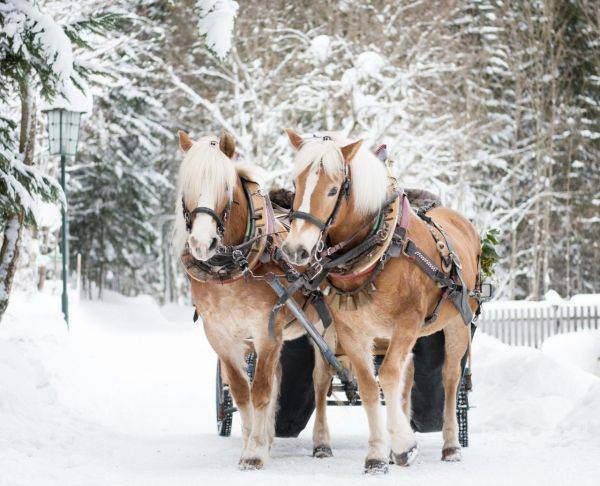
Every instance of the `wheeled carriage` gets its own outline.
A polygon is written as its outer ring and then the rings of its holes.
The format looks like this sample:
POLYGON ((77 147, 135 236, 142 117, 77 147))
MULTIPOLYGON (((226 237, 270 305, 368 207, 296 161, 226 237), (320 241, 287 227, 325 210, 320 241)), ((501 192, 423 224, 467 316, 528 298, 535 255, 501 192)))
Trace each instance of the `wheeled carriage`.
MULTIPOLYGON (((312 373, 314 362, 314 352, 307 336, 284 343, 281 356, 282 378, 276 422, 276 437, 296 437, 306 426, 315 407, 312 373)), ((411 395, 412 405, 412 428, 418 432, 432 432, 442 430, 443 421, 444 393, 442 378, 442 370, 444 359, 444 335, 441 331, 429 336, 419 338, 413 350, 414 372, 414 382, 411 395)), ((217 425, 219 436, 230 436, 235 409, 227 381, 221 372, 221 367, 217 365, 217 425)), ((457 398, 457 415, 459 427, 459 440, 462 447, 468 447, 468 393, 470 389, 470 379, 465 356, 462 361, 463 375, 457 398)), ((362 404, 353 379, 351 387, 344 385, 335 375, 332 379, 328 401, 328 406, 353 406, 362 404)), ((387 346, 386 342, 377 342, 374 353, 374 365, 376 372, 384 358, 387 346)), ((251 381, 256 363, 256 356, 249 345, 246 361, 247 372, 251 381)), ((344 356, 338 354, 340 361, 347 367, 348 363, 344 356)), ((472 324, 472 333, 476 329, 472 324)))

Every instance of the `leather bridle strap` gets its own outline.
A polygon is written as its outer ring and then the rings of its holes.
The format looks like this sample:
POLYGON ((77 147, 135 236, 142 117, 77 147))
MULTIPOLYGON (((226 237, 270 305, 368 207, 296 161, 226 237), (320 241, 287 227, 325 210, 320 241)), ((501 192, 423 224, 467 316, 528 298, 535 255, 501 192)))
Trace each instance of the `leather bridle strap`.
POLYGON ((301 219, 309 222, 318 227, 322 237, 334 222, 340 209, 341 205, 343 199, 348 199, 350 190, 350 180, 347 173, 340 189, 334 208, 326 223, 309 213, 301 211, 291 211, 289 215, 289 219, 291 223, 294 219, 301 219))
POLYGON ((309 213, 301 211, 294 211, 289 214, 290 221, 293 221, 295 219, 301 219, 309 222, 318 227, 321 231, 326 228, 327 224, 315 216, 309 213))
POLYGON ((198 214, 206 214, 210 216, 215 222, 220 233, 223 233, 225 229, 224 223, 222 219, 213 209, 206 207, 197 207, 191 211, 190 215, 194 218, 198 214))
POLYGON ((183 214, 186 226, 187 231, 190 232, 192 227, 193 220, 197 214, 206 214, 210 216, 215 222, 217 226, 217 230, 221 236, 225 230, 225 225, 224 220, 226 220, 230 204, 226 206, 221 216, 216 213, 213 209, 206 207, 197 207, 191 211, 188 210, 183 199, 182 201, 183 214))

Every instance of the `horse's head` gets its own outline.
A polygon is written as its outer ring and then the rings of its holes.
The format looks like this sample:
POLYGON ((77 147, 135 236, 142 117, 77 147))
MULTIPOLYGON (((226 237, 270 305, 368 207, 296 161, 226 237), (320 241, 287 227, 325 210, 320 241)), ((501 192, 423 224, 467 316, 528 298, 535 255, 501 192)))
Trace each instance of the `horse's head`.
POLYGON ((176 248, 180 252, 187 241, 192 257, 202 261, 207 261, 214 255, 222 240, 224 226, 233 198, 233 192, 237 179, 237 175, 232 159, 235 153, 235 143, 233 137, 226 132, 219 138, 212 136, 205 136, 194 142, 185 132, 179 131, 179 145, 185 155, 179 171, 175 237, 176 248))
POLYGON ((337 222, 344 219, 344 214, 348 209, 348 200, 350 196, 350 163, 360 148, 362 140, 341 146, 341 136, 333 133, 304 140, 289 128, 286 132, 296 152, 295 161, 295 196, 291 214, 291 227, 287 237, 282 246, 282 250, 292 264, 306 265, 310 260, 318 243, 326 238, 328 230, 337 222))

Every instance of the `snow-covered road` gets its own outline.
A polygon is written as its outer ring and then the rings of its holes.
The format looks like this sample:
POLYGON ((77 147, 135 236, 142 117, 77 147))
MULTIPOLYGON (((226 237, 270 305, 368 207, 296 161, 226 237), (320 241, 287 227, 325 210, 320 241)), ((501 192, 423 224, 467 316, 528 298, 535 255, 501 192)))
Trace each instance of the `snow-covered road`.
POLYGON ((311 424, 298 439, 277 439, 265 471, 240 472, 237 467, 241 444, 237 421, 231 438, 216 437, 214 413, 214 383, 215 357, 199 327, 191 324, 191 309, 171 305, 161 309, 148 297, 129 299, 112 295, 105 301, 73 304, 71 332, 67 333, 61 320, 57 296, 16 293, 0 329, 0 485, 141 485, 234 484, 258 481, 262 484, 360 484, 370 481, 388 484, 555 484, 600 484, 600 378, 530 348, 509 348, 480 333, 475 340, 473 408, 471 412, 471 446, 463 452, 463 463, 441 463, 441 434, 419 434, 420 455, 415 465, 405 469, 393 467, 386 477, 365 477, 362 470, 367 434, 366 420, 360 408, 329 408, 335 458, 323 460, 312 459, 311 424))

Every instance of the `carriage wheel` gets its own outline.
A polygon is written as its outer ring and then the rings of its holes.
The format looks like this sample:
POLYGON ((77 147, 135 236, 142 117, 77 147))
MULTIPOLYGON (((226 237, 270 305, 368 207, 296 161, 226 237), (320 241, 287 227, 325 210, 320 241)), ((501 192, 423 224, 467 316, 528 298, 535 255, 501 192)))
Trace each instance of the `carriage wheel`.
POLYGON ((250 352, 252 353, 247 354, 245 359, 246 363, 246 371, 248 375, 249 379, 250 382, 254 381, 253 380, 256 367, 256 357, 257 357, 255 352, 250 352))
POLYGON ((217 363, 216 384, 216 409, 217 427, 218 435, 224 437, 228 437, 231 435, 234 407, 231 393, 228 385, 223 383, 221 372, 220 359, 217 363))
POLYGON ((468 372, 468 369, 461 380, 461 381, 457 396, 457 414, 459 442, 462 447, 468 447, 469 443, 468 426, 468 412, 469 408, 468 397, 468 393, 465 376, 468 372))

